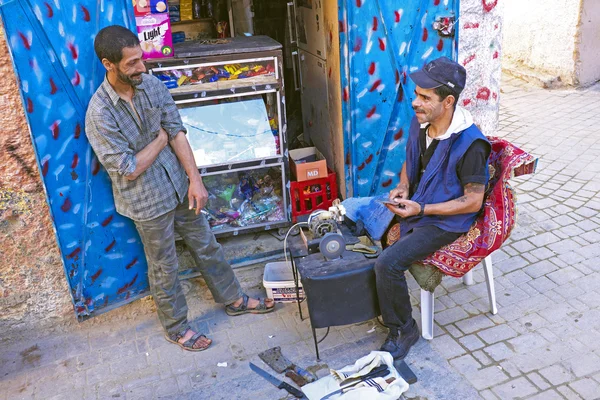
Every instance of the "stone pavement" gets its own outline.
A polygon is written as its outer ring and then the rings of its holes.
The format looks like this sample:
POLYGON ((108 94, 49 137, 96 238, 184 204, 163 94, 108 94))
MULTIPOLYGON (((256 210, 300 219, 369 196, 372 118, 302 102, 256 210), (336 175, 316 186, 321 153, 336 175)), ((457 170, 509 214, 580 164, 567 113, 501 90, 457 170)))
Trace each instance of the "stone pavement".
MULTIPOLYGON (((458 279, 446 278, 436 292, 435 340, 420 340, 407 360, 420 379, 404 397, 423 399, 600 399, 600 161, 600 86, 585 90, 541 90, 505 78, 501 106, 499 135, 540 158, 537 174, 512 180, 520 201, 518 226, 507 243, 493 255, 498 314, 490 315, 482 268, 475 269, 475 285, 466 287, 458 279)), ((21 340, 0 340, 0 399, 289 399, 289 397, 249 371, 248 360, 261 364, 256 353, 279 344, 287 357, 305 367, 316 366, 309 321, 300 321, 295 304, 279 305, 276 312, 262 316, 247 315, 230 318, 214 303, 200 278, 185 282, 195 326, 215 339, 211 350, 198 353, 185 352, 164 340, 151 301, 147 298, 61 331, 39 332, 36 338, 26 332, 21 340), (227 362, 227 367, 217 367, 220 362, 227 362)), ((375 320, 333 329, 321 344, 322 363, 337 369, 379 346, 386 333, 375 320)), ((242 284, 251 295, 261 293, 262 267, 236 270, 242 284)), ((410 277, 416 317, 418 313, 419 289, 410 277)))

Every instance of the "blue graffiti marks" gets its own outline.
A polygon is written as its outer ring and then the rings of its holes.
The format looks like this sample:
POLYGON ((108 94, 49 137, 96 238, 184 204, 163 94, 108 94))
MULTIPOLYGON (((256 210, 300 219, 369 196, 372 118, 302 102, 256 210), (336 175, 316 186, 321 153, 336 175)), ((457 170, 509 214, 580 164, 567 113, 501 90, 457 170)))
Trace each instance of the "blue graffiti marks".
POLYGON ((343 113, 346 162, 346 182, 349 196, 362 197, 387 192, 398 183, 400 171, 405 158, 405 147, 408 130, 413 115, 411 103, 415 87, 408 75, 429 61, 441 56, 453 57, 455 44, 452 38, 441 38, 432 27, 437 17, 457 15, 458 2, 453 0, 384 1, 380 0, 340 0, 340 30, 343 113))
POLYGON ((75 2, 15 0, 8 2, 0 2, 0 11, 10 51, 19 80, 21 93, 33 144, 45 189, 77 317, 84 318, 115 307, 141 295, 148 287, 145 258, 139 238, 132 222, 116 213, 109 178, 96 159, 85 136, 85 111, 90 98, 104 78, 104 69, 94 54, 93 41, 96 32, 106 25, 117 24, 134 27, 129 8, 130 0, 88 0, 75 2))

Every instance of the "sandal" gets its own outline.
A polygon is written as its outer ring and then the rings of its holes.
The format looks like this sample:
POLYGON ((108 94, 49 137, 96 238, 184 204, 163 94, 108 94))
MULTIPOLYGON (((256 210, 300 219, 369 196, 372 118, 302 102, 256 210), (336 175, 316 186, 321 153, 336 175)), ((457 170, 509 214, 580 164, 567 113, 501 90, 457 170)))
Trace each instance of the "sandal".
POLYGON ((242 304, 236 307, 231 304, 226 306, 226 313, 231 316, 241 315, 247 313, 258 314, 262 314, 272 312, 274 309, 274 305, 271 307, 267 307, 263 298, 258 298, 259 303, 256 307, 252 308, 248 308, 248 304, 249 298, 245 293, 242 297, 243 299, 242 304))
POLYGON ((190 338, 190 339, 183 343, 178 341, 188 332, 190 328, 188 328, 183 331, 175 334, 166 334, 165 336, 166 340, 179 346, 183 349, 189 351, 194 351, 194 352, 206 350, 208 347, 209 349, 211 343, 204 347, 200 347, 196 348, 194 346, 199 339, 203 338, 208 339, 205 335, 201 333, 197 333, 190 338))

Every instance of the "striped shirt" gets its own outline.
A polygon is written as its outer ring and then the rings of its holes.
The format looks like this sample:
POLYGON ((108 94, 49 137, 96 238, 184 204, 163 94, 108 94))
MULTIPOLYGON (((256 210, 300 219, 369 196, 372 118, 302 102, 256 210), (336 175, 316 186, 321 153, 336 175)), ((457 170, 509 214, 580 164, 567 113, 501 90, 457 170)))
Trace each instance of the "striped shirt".
POLYGON ((143 73, 143 82, 135 88, 132 100, 135 110, 116 93, 106 78, 91 99, 86 115, 86 134, 90 143, 100 162, 107 171, 111 179, 115 204, 117 212, 136 221, 147 221, 158 217, 174 209, 185 198, 188 188, 188 178, 173 149, 168 145, 160 152, 151 166, 134 180, 128 180, 125 176, 134 172, 137 164, 136 154, 156 138, 161 126, 168 133, 170 141, 181 131, 186 132, 175 104, 166 86, 157 78, 143 73))

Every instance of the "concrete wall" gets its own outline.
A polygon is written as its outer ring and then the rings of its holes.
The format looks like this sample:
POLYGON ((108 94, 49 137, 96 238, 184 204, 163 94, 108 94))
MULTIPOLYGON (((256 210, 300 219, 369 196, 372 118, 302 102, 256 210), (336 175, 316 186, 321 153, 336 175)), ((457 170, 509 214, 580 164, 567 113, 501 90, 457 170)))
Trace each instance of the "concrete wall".
POLYGON ((531 74, 539 74, 542 81, 558 77, 564 84, 585 86, 600 80, 600 53, 598 49, 600 42, 600 3, 596 0, 556 0, 552 1, 542 0, 504 0, 504 37, 503 42, 505 67, 510 70, 518 70, 524 67, 532 70, 531 74))
POLYGON ((461 0, 458 33, 459 42, 458 55, 458 62, 465 66, 467 73, 467 84, 459 100, 459 104, 471 112, 475 121, 485 135, 494 135, 498 125, 500 83, 501 75, 501 42, 503 26, 502 19, 502 7, 505 0, 461 0))
POLYGON ((0 182, 0 332, 3 340, 8 332, 19 329, 41 328, 62 322, 75 320, 62 264, 37 165, 11 60, 9 56, 4 35, 0 25, 0 76, 4 77, 0 90, 0 182))
POLYGON ((575 71, 576 79, 581 86, 586 86, 600 80, 600 2, 596 0, 584 0, 579 23, 579 35, 577 39, 578 49, 576 58, 575 71))

